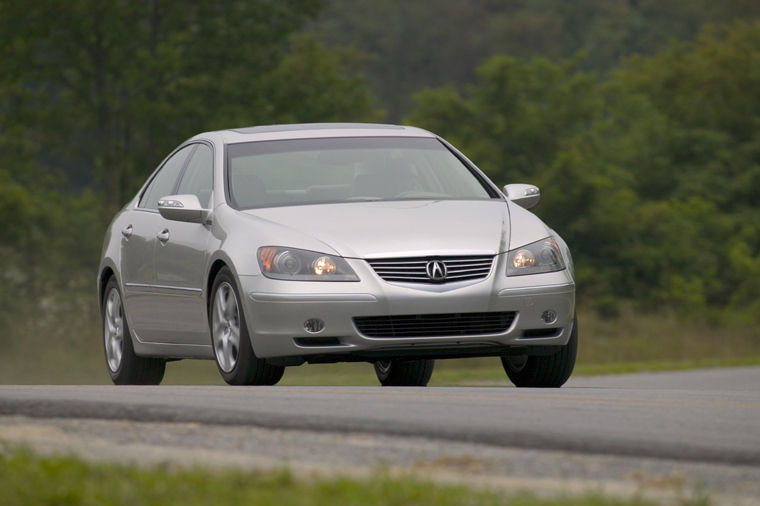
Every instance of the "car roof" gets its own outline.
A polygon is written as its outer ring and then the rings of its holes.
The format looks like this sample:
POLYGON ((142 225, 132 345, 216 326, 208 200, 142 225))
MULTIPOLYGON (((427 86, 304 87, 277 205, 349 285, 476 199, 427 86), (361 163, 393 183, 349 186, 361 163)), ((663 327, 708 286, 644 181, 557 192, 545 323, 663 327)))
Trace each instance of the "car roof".
POLYGON ((208 132, 197 135, 192 139, 208 137, 211 133, 218 135, 225 144, 256 141, 336 137, 421 137, 436 138, 434 134, 420 128, 398 125, 362 123, 304 123, 300 124, 287 124, 256 126, 208 132))

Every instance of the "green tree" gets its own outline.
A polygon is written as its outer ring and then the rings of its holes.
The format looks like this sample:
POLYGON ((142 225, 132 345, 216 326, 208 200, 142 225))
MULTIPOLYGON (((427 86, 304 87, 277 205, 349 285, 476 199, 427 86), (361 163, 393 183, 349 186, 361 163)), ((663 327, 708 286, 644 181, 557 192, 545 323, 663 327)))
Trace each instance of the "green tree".
POLYGON ((117 208, 126 202, 171 149, 198 131, 281 122, 378 119, 382 114, 356 69, 356 54, 327 48, 321 41, 293 35, 320 10, 319 0, 250 0, 243 2, 208 2, 197 0, 73 0, 69 2, 0 0, 0 211, 0 219, 6 224, 0 232, 0 279, 4 281, 0 302, 0 324, 21 307, 42 304, 42 299, 59 298, 58 307, 65 311, 72 294, 91 293, 104 227, 117 208))
POLYGON ((633 54, 652 55, 666 47, 670 40, 692 40, 705 23, 728 24, 736 20, 760 19, 760 3, 754 0, 595 0, 447 0, 425 1, 325 0, 325 7, 315 22, 306 26, 331 44, 351 45, 369 56, 365 64, 369 82, 392 121, 397 121, 412 110, 412 94, 423 88, 450 85, 461 91, 479 78, 474 71, 475 65, 496 54, 508 54, 521 59, 541 56, 555 62, 571 58, 580 51, 587 55, 582 64, 583 69, 600 72, 618 66, 622 59, 633 54))
POLYGON ((0 37, 8 70, 3 80, 6 86, 13 86, 12 106, 2 108, 6 122, 28 124, 29 132, 45 143, 46 155, 61 166, 82 187, 96 182, 116 204, 125 201, 166 153, 181 140, 202 130, 267 123, 282 117, 293 120, 378 117, 372 99, 359 76, 349 77, 343 61, 314 40, 289 41, 289 36, 318 11, 319 2, 307 0, 279 2, 264 0, 219 3, 195 1, 153 0, 147 2, 78 0, 65 3, 44 0, 30 4, 6 0, 0 4, 0 37), (289 99, 317 97, 331 93, 334 99, 317 105, 294 102, 289 99), (293 69, 301 64, 310 67, 311 74, 294 76, 293 69), (305 86, 314 90, 310 97, 303 96, 305 86), (338 95, 333 86, 351 93, 338 95))
POLYGON ((556 63, 538 57, 527 61, 496 55, 478 68, 479 82, 463 94, 450 87, 424 90, 416 95, 417 106, 406 121, 432 129, 454 141, 498 182, 534 182, 541 186, 545 198, 536 211, 566 238, 574 251, 581 295, 590 302, 613 311, 617 300, 630 299, 644 307, 700 310, 734 308, 756 315, 760 302, 756 272, 760 263, 760 171, 760 145, 757 134, 760 118, 760 24, 737 23, 723 29, 706 28, 693 42, 674 43, 655 56, 635 56, 600 80, 582 70, 578 60, 556 63))

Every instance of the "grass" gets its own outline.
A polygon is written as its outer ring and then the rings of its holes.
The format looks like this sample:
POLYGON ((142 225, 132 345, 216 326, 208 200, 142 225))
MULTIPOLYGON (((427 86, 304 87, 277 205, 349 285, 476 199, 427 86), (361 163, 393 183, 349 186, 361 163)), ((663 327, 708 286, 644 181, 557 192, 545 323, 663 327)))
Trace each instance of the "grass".
MULTIPOLYGON (((141 467, 108 463, 91 463, 72 457, 41 457, 24 450, 13 449, 0 453, 0 501, 4 506, 39 505, 128 505, 151 504, 190 506, 194 505, 223 504, 331 506, 336 505, 484 505, 545 506, 551 505, 588 506, 614 505, 623 506, 641 506, 653 504, 639 497, 627 498, 612 498, 593 492, 582 495, 566 495, 547 498, 524 492, 508 493, 470 488, 462 485, 438 484, 412 476, 391 477, 387 472, 379 471, 371 478, 360 479, 341 477, 296 476, 288 470, 271 471, 214 470, 198 468, 141 467)), ((707 498, 702 497, 693 500, 687 499, 681 502, 684 506, 707 504, 707 498)))
MULTIPOLYGON (((614 319, 604 319, 592 312, 581 308, 579 316, 580 326, 580 340, 578 360, 574 375, 608 374, 692 369, 697 368, 760 365, 760 331, 748 325, 710 322, 699 316, 678 317, 673 314, 641 314, 631 309, 625 309, 614 319)), ((110 382, 105 370, 97 311, 87 303, 58 314, 51 310, 44 312, 46 319, 18 318, 21 323, 0 335, 3 352, 0 356, 0 384, 101 384, 110 382)), ((438 361, 430 386, 490 385, 507 384, 506 376, 497 357, 438 361)), ((362 363, 349 364, 308 365, 288 368, 281 385, 377 385, 371 364, 362 363)), ((169 384, 223 384, 213 361, 181 361, 168 363, 164 383, 169 384)))

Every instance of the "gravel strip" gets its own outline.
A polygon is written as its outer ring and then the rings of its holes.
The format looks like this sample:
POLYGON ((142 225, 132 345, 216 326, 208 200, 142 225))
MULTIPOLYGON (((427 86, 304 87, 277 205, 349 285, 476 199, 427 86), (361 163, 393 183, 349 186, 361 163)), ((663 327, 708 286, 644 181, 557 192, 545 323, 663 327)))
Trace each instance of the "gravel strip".
POLYGON ((74 454, 89 460, 137 463, 141 465, 202 466, 213 468, 272 469, 286 466, 305 477, 330 475, 369 476, 383 468, 393 475, 411 473, 428 479, 516 491, 526 489, 543 494, 572 493, 599 491, 614 495, 630 496, 635 494, 669 503, 709 494, 713 504, 755 505, 760 497, 760 467, 731 465, 507 448, 488 445, 360 433, 339 433, 265 429, 247 426, 222 426, 191 423, 164 423, 63 418, 41 419, 2 415, 0 419, 0 439, 12 445, 27 445, 42 454, 74 454))

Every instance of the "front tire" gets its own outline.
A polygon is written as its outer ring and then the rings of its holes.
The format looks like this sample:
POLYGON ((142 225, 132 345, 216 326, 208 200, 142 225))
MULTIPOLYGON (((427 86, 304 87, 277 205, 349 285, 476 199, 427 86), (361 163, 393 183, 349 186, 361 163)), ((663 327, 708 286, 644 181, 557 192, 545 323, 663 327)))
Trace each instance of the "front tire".
POLYGON ((212 296, 209 303, 209 318, 213 349, 218 369, 225 382, 231 385, 275 385, 284 375, 284 367, 270 364, 256 356, 253 351, 248 330, 235 281, 229 268, 223 267, 216 276, 211 291, 212 296))
POLYGON ((394 360, 378 361, 374 362, 374 368, 377 376, 382 386, 427 386, 430 379, 434 368, 435 360, 420 359, 418 360, 394 360))
POLYGON ((111 277, 106 286, 102 303, 102 318, 106 364, 112 382, 117 385, 157 385, 161 383, 165 372, 165 360, 159 358, 141 357, 135 354, 127 321, 120 291, 115 277, 111 277))
POLYGON ((574 368, 577 354, 578 332, 578 320, 576 314, 570 338, 567 344, 561 347, 560 351, 550 356, 502 356, 501 361, 506 373, 516 387, 555 388, 561 387, 569 378, 574 368))

